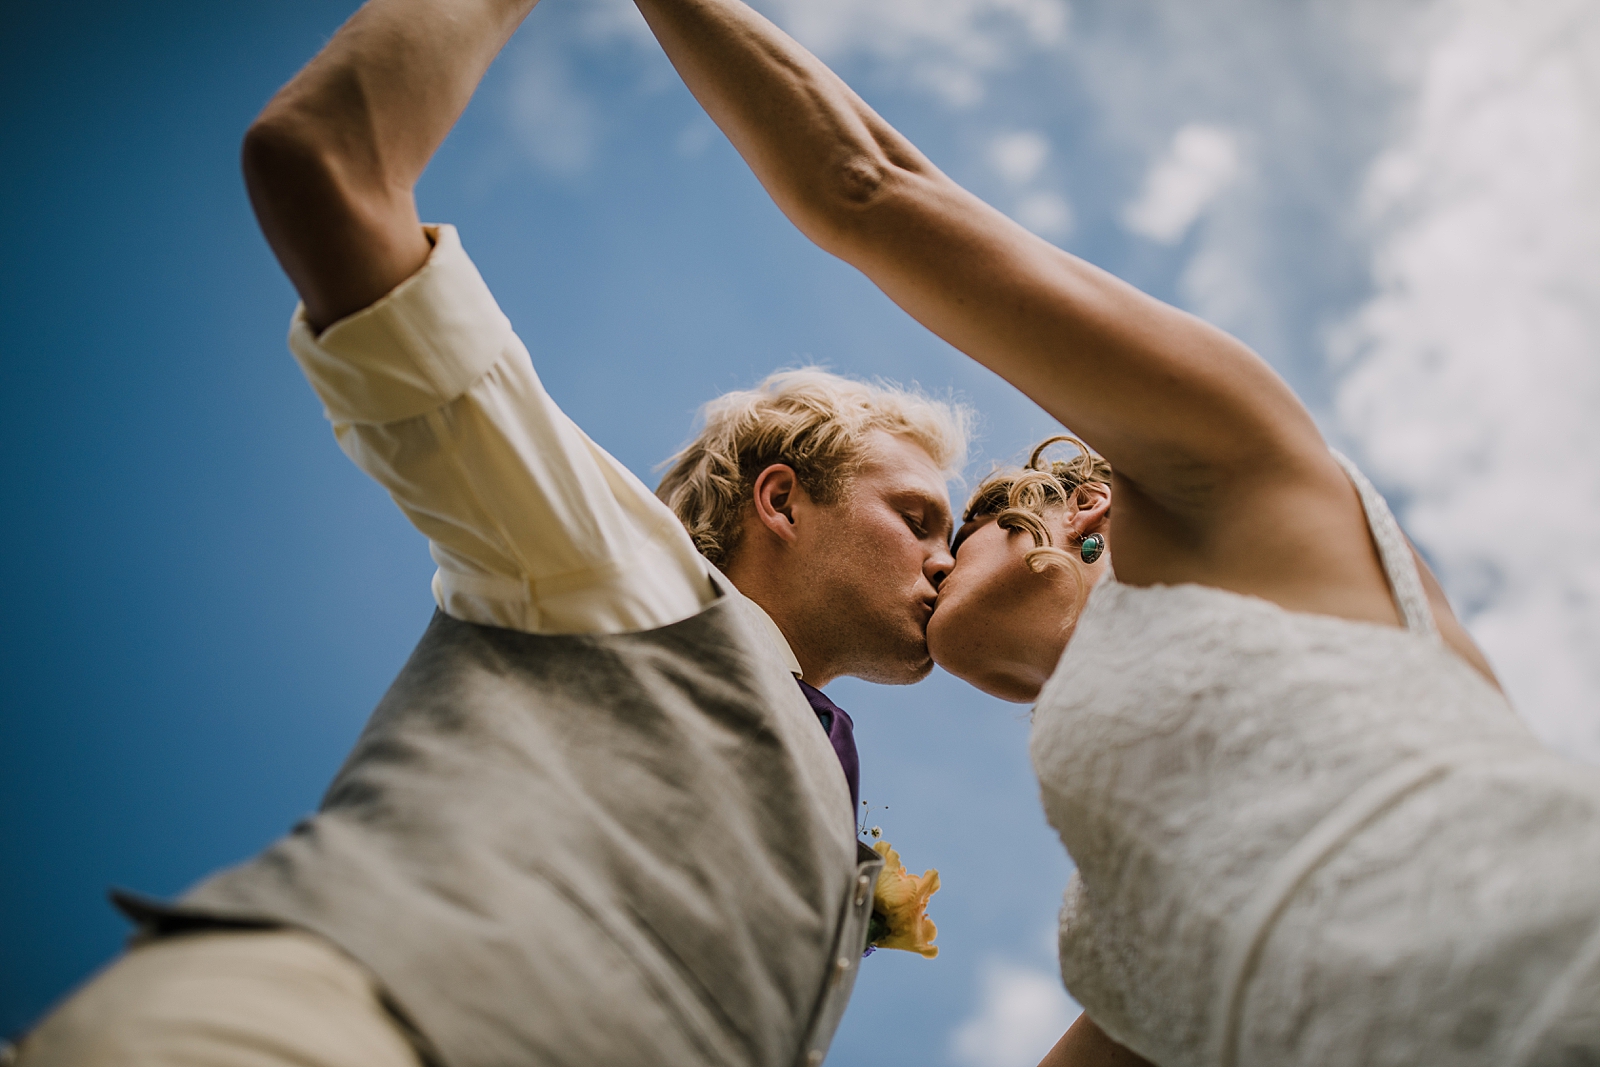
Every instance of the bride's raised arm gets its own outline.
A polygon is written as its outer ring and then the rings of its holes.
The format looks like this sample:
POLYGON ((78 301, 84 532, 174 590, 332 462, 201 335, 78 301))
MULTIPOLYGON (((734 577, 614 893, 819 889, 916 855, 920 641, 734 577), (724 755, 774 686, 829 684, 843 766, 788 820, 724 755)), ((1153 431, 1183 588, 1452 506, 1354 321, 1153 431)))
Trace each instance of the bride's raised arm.
POLYGON ((735 0, 638 0, 638 5, 687 85, 745 158, 781 210, 815 243, 860 269, 899 305, 940 336, 1009 381, 1108 457, 1116 471, 1177 512, 1190 507, 1195 489, 1222 489, 1230 471, 1248 469, 1256 479, 1282 464, 1318 466, 1338 478, 1314 423, 1290 390, 1264 362, 1235 338, 1142 292, 1032 234, 949 179, 822 63, 756 12, 735 0))
MULTIPOLYGON (((860 269, 895 302, 942 338, 1006 379, 1109 459, 1114 470, 1116 574, 1131 584, 1195 582, 1255 595, 1289 608, 1394 625, 1398 618, 1357 497, 1302 403, 1262 359, 1227 333, 1142 292, 1032 234, 949 179, 815 57, 740 0, 635 0, 689 89, 735 145, 779 207, 816 244, 860 269)), ((1430 596, 1448 642, 1487 676, 1489 669, 1431 581, 1430 596)))

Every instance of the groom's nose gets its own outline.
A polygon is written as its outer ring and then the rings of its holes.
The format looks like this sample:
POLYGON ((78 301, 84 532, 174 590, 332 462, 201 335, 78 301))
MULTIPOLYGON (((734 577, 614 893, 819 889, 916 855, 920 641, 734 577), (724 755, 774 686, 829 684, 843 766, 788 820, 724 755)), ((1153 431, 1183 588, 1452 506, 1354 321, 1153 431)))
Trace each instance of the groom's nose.
POLYGON ((954 559, 948 548, 941 546, 926 559, 923 566, 923 573, 935 590, 939 588, 945 578, 954 567, 954 559))

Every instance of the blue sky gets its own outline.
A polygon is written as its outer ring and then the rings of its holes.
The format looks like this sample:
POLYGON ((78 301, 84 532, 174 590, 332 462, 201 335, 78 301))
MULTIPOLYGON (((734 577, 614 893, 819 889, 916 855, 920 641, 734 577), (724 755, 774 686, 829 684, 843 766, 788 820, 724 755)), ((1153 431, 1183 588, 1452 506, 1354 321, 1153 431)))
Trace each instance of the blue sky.
MULTIPOLYGON (((317 804, 318 794, 428 619, 430 565, 423 540, 341 454, 282 342, 294 297, 255 230, 237 173, 237 142, 249 119, 354 7, 305 0, 253 6, 191 3, 11 5, 0 53, 1 210, 10 247, 0 270, 0 482, 6 611, 0 656, 0 1032, 19 1027, 116 951, 126 927, 102 900, 111 883, 165 894, 256 850, 317 804)), ((1239 333, 1272 361, 1390 492, 1541 735, 1581 759, 1600 755, 1600 518, 1600 204, 1600 19, 1583 3, 1546 0, 1527 11, 1487 0, 1416 3, 1064 3, 1059 0, 775 0, 763 9, 798 32, 955 178, 1053 240, 1239 333), (1507 554, 1491 534, 1509 527, 1529 546, 1507 554)), ((974 474, 1054 429, 1045 415, 905 318, 867 282, 796 236, 686 94, 624 5, 546 0, 504 54, 421 186, 423 216, 453 223, 527 344, 550 392, 594 438, 644 476, 686 437, 700 401, 805 360, 956 393, 984 414, 974 474)), ((912 865, 941 868, 939 960, 883 952, 869 959, 831 1063, 901 1060, 990 1067, 1032 1062, 1071 1012, 1051 970, 1053 911, 1071 866, 1040 817, 1026 757, 1027 714, 938 676, 906 690, 839 682, 829 692, 856 715, 873 815, 912 865)))

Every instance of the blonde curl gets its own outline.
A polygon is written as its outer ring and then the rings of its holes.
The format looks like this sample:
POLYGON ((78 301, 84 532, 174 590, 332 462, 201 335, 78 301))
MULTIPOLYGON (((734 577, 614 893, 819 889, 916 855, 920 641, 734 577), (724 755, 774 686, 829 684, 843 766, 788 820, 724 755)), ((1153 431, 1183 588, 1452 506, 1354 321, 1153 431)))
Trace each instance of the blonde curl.
POLYGON ((1064 434, 1049 437, 1034 448, 1025 467, 996 470, 977 487, 963 512, 963 523, 992 516, 1001 528, 1027 532, 1035 544, 1023 559, 1036 574, 1058 567, 1064 576, 1077 577, 1074 554, 1056 545, 1045 519, 1048 511, 1069 504, 1084 485, 1103 484, 1109 488, 1112 472, 1110 464, 1074 435, 1064 434), (1044 452, 1055 444, 1070 443, 1078 452, 1070 458, 1044 461, 1044 452))

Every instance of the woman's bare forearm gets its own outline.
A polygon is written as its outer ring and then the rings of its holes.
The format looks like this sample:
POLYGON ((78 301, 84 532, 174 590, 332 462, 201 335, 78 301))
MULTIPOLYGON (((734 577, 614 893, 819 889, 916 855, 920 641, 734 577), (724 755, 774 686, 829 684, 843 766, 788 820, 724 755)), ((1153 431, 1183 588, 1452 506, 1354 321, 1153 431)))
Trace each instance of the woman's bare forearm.
POLYGON ((812 240, 849 260, 848 250, 839 246, 851 236, 840 227, 876 198, 896 172, 934 173, 932 166, 910 143, 884 122, 834 73, 765 18, 742 3, 719 0, 636 0, 638 7, 691 92, 736 147, 782 211, 812 240))
POLYGON ((416 271, 430 250, 419 224, 412 190, 428 162, 465 107, 491 61, 531 9, 536 0, 371 0, 340 28, 322 51, 271 100, 245 136, 243 166, 252 203, 266 238, 304 300, 312 323, 320 328, 371 303, 416 271))

